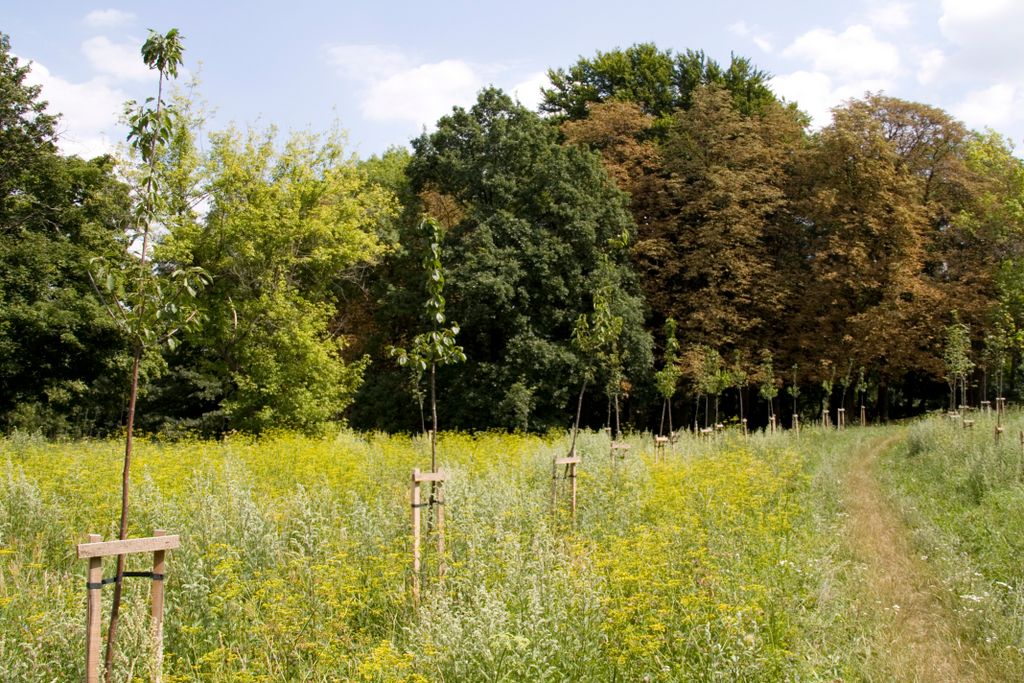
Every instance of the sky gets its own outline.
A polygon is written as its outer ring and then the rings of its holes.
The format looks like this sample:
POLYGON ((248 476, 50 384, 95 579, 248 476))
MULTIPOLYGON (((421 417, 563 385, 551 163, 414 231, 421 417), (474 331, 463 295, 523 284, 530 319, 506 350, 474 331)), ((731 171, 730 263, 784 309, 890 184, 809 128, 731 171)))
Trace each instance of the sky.
POLYGON ((139 49, 150 28, 163 32, 174 26, 184 35, 186 69, 179 81, 198 80, 197 93, 212 113, 206 127, 216 131, 229 125, 324 131, 336 124, 347 131, 350 151, 365 157, 411 141, 456 106, 471 106, 479 89, 493 84, 515 95, 525 106, 536 107, 548 68, 567 68, 582 57, 646 41, 677 52, 695 48, 726 64, 733 53, 750 58, 756 66, 772 74, 773 90, 811 115, 815 128, 829 124, 831 107, 869 91, 940 106, 974 129, 993 128, 1024 149, 1024 0, 875 0, 766 2, 762 0, 673 1, 533 0, 493 2, 462 0, 407 1, 297 0, 290 2, 117 2, 0 0, 0 31, 9 36, 14 54, 33 65, 29 81, 40 84, 52 111, 62 113, 60 145, 65 153, 89 156, 110 151, 124 140, 125 130, 118 120, 125 100, 155 95, 156 76, 142 64, 139 49))

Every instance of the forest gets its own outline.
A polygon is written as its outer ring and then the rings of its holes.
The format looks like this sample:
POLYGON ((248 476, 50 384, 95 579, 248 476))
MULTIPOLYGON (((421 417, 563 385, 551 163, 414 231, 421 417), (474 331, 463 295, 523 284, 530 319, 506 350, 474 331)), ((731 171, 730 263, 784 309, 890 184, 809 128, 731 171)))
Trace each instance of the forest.
POLYGON ((122 154, 83 159, 59 153, 59 122, 4 35, 0 40, 0 431, 72 437, 109 435, 124 427, 138 376, 136 429, 172 436, 319 430, 343 423, 362 430, 413 432, 431 428, 430 393, 435 391, 440 429, 564 432, 578 412, 584 426, 657 431, 747 420, 752 427, 801 415, 808 420, 864 406, 870 421, 880 421, 1020 394, 1024 380, 1024 166, 1007 138, 992 130, 974 131, 939 108, 870 92, 835 109, 832 123, 815 131, 797 103, 783 101, 769 88, 770 76, 740 55, 720 64, 698 50, 677 51, 644 43, 597 53, 551 70, 539 111, 529 110, 498 89, 484 89, 470 108, 455 107, 411 143, 365 159, 347 152, 342 128, 281 134, 274 127, 206 130, 201 88, 175 80, 174 60, 161 66, 161 89, 151 103, 128 103, 125 116, 138 135, 122 154))

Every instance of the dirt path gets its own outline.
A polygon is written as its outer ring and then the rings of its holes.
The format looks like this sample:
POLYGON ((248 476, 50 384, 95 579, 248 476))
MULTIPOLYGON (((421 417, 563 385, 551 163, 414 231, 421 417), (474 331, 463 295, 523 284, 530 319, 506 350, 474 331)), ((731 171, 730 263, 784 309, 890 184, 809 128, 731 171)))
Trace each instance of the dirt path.
POLYGON ((907 528, 881 492, 874 470, 877 457, 900 437, 895 436, 868 443, 852 460, 846 482, 847 531, 853 551, 866 567, 865 604, 875 603, 878 610, 888 610, 888 617, 881 620, 887 627, 882 641, 888 641, 888 651, 878 653, 895 680, 929 682, 967 682, 980 680, 951 627, 953 617, 938 597, 942 589, 932 571, 913 548, 907 528))

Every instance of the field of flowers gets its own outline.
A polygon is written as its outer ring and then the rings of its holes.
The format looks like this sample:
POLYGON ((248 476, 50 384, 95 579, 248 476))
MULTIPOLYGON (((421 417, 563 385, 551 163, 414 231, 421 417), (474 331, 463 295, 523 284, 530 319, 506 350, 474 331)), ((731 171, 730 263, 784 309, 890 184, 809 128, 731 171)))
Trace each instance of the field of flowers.
MULTIPOLYGON (((411 470, 429 463, 429 444, 418 438, 344 432, 323 440, 288 434, 210 441, 138 442, 133 477, 131 536, 147 536, 157 527, 182 535, 182 546, 168 556, 165 681, 537 681, 828 680, 857 674, 856 630, 845 621, 843 597, 836 594, 836 526, 841 515, 833 489, 837 462, 878 430, 810 431, 795 435, 729 435, 711 440, 683 439, 664 462, 655 462, 650 436, 633 436, 628 457, 613 462, 605 434, 581 434, 578 521, 573 529, 563 495, 556 515, 550 509, 551 461, 568 450, 565 436, 442 434, 438 456, 450 479, 446 487, 448 573, 443 589, 434 578, 438 559, 426 541, 423 602, 414 610, 410 598, 411 572, 409 487, 411 470)), ((74 545, 91 532, 114 538, 122 445, 115 441, 49 442, 19 435, 0 441, 0 681, 67 681, 83 676, 85 563, 74 557, 74 545)), ((146 679, 148 582, 128 582, 117 665, 119 680, 146 679)))

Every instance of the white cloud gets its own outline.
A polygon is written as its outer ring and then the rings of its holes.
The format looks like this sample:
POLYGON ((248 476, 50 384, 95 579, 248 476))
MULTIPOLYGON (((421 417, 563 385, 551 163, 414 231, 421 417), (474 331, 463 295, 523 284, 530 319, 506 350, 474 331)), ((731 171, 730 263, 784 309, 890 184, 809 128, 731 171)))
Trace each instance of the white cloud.
POLYGON ((994 127, 1003 126, 1010 123, 1016 118, 1015 112, 1021 105, 1021 96, 1020 89, 1012 84, 1006 83, 999 83, 985 89, 972 91, 959 103, 953 107, 953 113, 970 126, 978 128, 987 126, 994 127))
POLYGON ((53 114, 63 114, 57 127, 60 133, 58 143, 62 151, 67 154, 75 154, 87 158, 114 151, 115 145, 109 134, 122 110, 123 103, 128 97, 127 93, 109 86, 100 79, 94 79, 81 83, 72 83, 53 74, 44 66, 34 61, 26 81, 42 86, 41 99, 48 101, 48 111, 53 114))
POLYGON ((946 64, 946 58, 944 53, 938 49, 930 49, 921 56, 917 76, 918 82, 923 85, 929 85, 935 81, 939 73, 946 64))
POLYGON ((325 49, 326 59, 342 78, 362 84, 358 94, 361 112, 367 119, 377 121, 404 121, 420 127, 432 127, 438 118, 451 112, 453 106, 471 106, 480 90, 490 82, 503 87, 526 107, 536 107, 540 100, 540 87, 548 84, 546 73, 535 73, 524 76, 515 64, 478 64, 458 59, 446 59, 435 62, 418 61, 395 48, 372 45, 334 45, 325 49))
POLYGON ((1024 4, 1018 0, 943 0, 939 26, 942 33, 956 48, 950 55, 950 65, 960 77, 970 80, 1000 78, 1020 79, 1019 65, 1024 59, 1024 4))
POLYGON ((764 32, 758 27, 749 25, 743 21, 739 21, 730 25, 728 29, 732 34, 742 37, 749 37, 754 44, 763 51, 767 53, 773 52, 774 47, 771 40, 770 35, 764 32))
POLYGON ((840 34, 828 29, 816 28, 800 36, 782 52, 785 57, 810 60, 814 71, 836 75, 845 79, 888 77, 898 73, 900 62, 899 50, 892 44, 878 39, 870 26, 859 24, 848 27, 840 34))
POLYGON ((774 49, 772 42, 764 36, 754 36, 753 41, 760 49, 766 53, 772 53, 774 49))
POLYGON ((83 42, 81 48, 92 67, 102 74, 118 80, 131 80, 142 81, 157 78, 157 73, 147 67, 143 61, 140 53, 141 43, 129 40, 121 43, 115 43, 104 36, 96 36, 83 42))
POLYGON ((832 120, 831 109, 851 99, 863 97, 867 92, 877 92, 886 90, 892 87, 892 82, 886 79, 862 79, 837 83, 829 75, 819 71, 797 71, 786 75, 775 76, 771 82, 772 89, 788 101, 797 103, 800 108, 811 116, 813 128, 820 128, 829 124, 832 120))
POLYGON ((86 25, 95 28, 112 28, 121 26, 133 22, 137 16, 132 13, 110 8, 111 9, 96 10, 89 12, 83 20, 86 25))
POLYGON ((361 104, 361 110, 368 119, 382 121, 407 121, 421 125, 431 125, 441 116, 450 112, 453 106, 465 106, 472 103, 478 90, 484 86, 484 82, 476 71, 468 63, 458 60, 446 60, 436 63, 424 64, 398 72, 370 85, 361 104))
POLYGON ((896 30, 908 27, 911 23, 910 6, 901 2, 895 2, 876 5, 870 8, 868 14, 868 19, 871 25, 883 30, 896 30))
POLYGON ((412 61, 397 49, 371 45, 336 45, 327 48, 327 58, 329 63, 334 66, 342 77, 353 80, 371 82, 386 79, 413 66, 412 61))
POLYGON ((541 88, 546 88, 552 86, 546 72, 539 72, 528 77, 519 83, 513 86, 510 90, 511 95, 518 100, 521 105, 530 109, 536 109, 542 100, 541 88))
POLYGON ((751 32, 751 28, 743 21, 739 21, 732 24, 728 27, 729 31, 734 34, 743 37, 748 36, 751 32))

